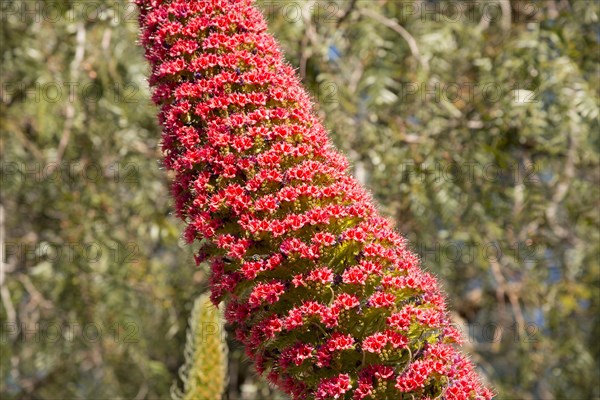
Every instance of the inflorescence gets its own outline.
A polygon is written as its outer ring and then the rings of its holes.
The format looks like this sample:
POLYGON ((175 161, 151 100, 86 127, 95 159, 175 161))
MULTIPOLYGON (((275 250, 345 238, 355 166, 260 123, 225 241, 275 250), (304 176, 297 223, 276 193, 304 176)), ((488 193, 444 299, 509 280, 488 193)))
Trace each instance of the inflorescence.
POLYGON ((381 217, 368 194, 349 173, 347 159, 335 150, 293 68, 284 62, 279 45, 269 33, 262 13, 248 0, 181 1, 138 0, 142 31, 141 40, 152 69, 153 101, 161 107, 159 118, 163 128, 164 165, 174 172, 173 191, 178 216, 186 222, 185 239, 202 245, 196 256, 197 263, 211 262, 211 299, 215 304, 226 301, 226 317, 259 372, 294 398, 339 399, 491 399, 492 393, 481 384, 470 362, 456 349, 461 333, 449 323, 444 299, 433 276, 420 268, 418 259, 388 221, 381 217))

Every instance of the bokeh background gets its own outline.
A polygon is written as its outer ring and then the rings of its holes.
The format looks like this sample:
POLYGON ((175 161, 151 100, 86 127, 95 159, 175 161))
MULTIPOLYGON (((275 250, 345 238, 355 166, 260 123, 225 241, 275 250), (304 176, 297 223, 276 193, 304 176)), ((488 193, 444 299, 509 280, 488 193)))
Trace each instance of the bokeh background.
MULTIPOLYGON (((455 323, 464 330, 467 350, 501 399, 600 399, 599 341, 600 163, 599 105, 600 9, 598 1, 570 0, 518 1, 373 0, 303 1, 259 1, 274 34, 311 92, 336 145, 350 158, 356 176, 375 194, 383 213, 391 217, 447 291, 455 323)), ((206 268, 194 266, 193 248, 182 244, 180 223, 173 217, 167 175, 160 165, 159 131, 146 80, 148 69, 137 41, 137 14, 134 4, 117 1, 1 1, 1 118, 0 277, 0 392, 2 399, 165 399, 181 365, 188 317, 195 299, 206 290, 206 268)), ((269 399, 284 398, 256 378, 240 347, 230 341, 228 399, 269 399)))

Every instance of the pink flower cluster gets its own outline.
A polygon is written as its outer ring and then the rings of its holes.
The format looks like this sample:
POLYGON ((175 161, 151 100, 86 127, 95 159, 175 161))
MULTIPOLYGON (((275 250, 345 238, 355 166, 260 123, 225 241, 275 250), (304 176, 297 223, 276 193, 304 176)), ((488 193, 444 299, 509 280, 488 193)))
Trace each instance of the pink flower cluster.
POLYGON ((348 173, 348 162, 332 145, 292 67, 285 63, 275 39, 267 33, 265 20, 251 0, 137 0, 140 7, 141 40, 152 69, 153 101, 161 107, 159 118, 163 128, 164 165, 174 173, 173 192, 177 214, 187 225, 184 236, 190 242, 199 240, 201 247, 196 256, 197 263, 210 262, 212 301, 226 301, 226 316, 259 372, 294 398, 341 399, 429 398, 464 399, 491 399, 492 393, 480 384, 471 364, 455 349, 461 334, 450 326, 443 297, 433 276, 420 270, 419 262, 406 243, 378 213, 370 196, 348 173))

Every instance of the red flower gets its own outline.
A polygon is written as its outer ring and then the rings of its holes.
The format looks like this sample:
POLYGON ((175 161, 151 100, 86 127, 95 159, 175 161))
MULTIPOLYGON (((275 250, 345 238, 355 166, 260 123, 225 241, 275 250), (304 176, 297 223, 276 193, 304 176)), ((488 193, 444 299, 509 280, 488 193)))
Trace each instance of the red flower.
POLYGON ((343 334, 336 331, 331 337, 327 343, 327 349, 331 352, 339 351, 344 350, 351 349, 354 343, 354 339, 351 335, 347 334, 343 334))
POLYGON ((299 309, 295 308, 295 309, 290 310, 288 315, 285 319, 284 324, 285 329, 290 330, 292 330, 303 325, 304 321, 303 320, 303 312, 299 309))
POLYGON ((251 261, 250 262, 246 262, 242 265, 241 269, 242 273, 246 279, 254 279, 262 269, 262 262, 251 261))
POLYGON ((373 388, 373 387, 372 383, 364 381, 359 381, 358 388, 355 390, 353 398, 355 400, 360 400, 364 399, 368 397, 372 394, 373 388))
POLYGON ((336 377, 330 378, 326 378, 322 379, 317 389, 316 398, 318 400, 328 399, 330 398, 337 399, 344 395, 352 386, 350 380, 349 374, 340 374, 336 377))
POLYGON ((371 353, 380 353, 382 349, 387 345, 388 339, 386 335, 382 333, 378 332, 368 337, 363 340, 362 345, 363 350, 367 351, 371 353))
POLYGON ((360 303, 360 302, 356 296, 350 295, 346 293, 342 293, 337 297, 335 301, 338 306, 342 309, 348 310, 352 308, 357 307, 360 303))
POLYGON ((410 392, 423 387, 426 381, 429 377, 430 369, 427 361, 417 360, 410 365, 409 369, 396 379, 396 388, 403 392, 410 392))
POLYGON ((312 358, 313 347, 307 344, 302 343, 298 343, 290 348, 282 350, 282 367, 287 368, 290 364, 294 364, 295 366, 299 366, 306 360, 312 358))
MULTIPOLYGON (((336 239, 334 235, 326 232, 319 232, 314 235, 312 239, 313 243, 315 243, 324 246, 330 246, 334 244, 335 244, 336 239)), ((315 225, 317 223, 312 223, 313 220, 311 220, 311 224, 315 225)))
POLYGON ((408 305, 399 312, 393 314, 387 318, 387 322, 389 326, 402 330, 407 329, 410 325, 412 321, 412 318, 415 312, 414 306, 408 305))
POLYGON ((348 173, 348 161, 333 146, 292 66, 285 64, 275 39, 268 33, 264 18, 250 0, 136 0, 140 7, 141 40, 152 68, 149 82, 154 88, 153 101, 162 108, 158 117, 163 127, 164 166, 174 172, 173 192, 177 215, 186 222, 184 237, 190 242, 199 240, 201 246, 195 258, 198 263, 209 260, 212 271, 209 281, 213 303, 227 302, 226 317, 259 371, 294 398, 402 398, 402 392, 411 393, 405 397, 426 398, 428 394, 441 390, 447 399, 489 399, 493 395, 479 383, 471 364, 448 343, 460 343, 460 333, 449 325, 445 304, 434 277, 420 270, 418 258, 409 250, 405 240, 381 217, 367 192, 348 173), (392 366, 378 364, 382 359, 410 360, 408 365, 392 366))
POLYGON ((385 335, 386 333, 387 340, 391 345, 392 343, 393 348, 400 348, 405 347, 408 343, 408 339, 403 335, 399 333, 392 330, 386 330, 385 335))
POLYGON ((307 276, 306 280, 320 283, 324 284, 331 283, 333 280, 334 275, 331 269, 327 267, 321 267, 323 268, 318 268, 311 271, 307 276))
POLYGON ((357 267, 352 267, 343 272, 342 278, 344 283, 364 285, 365 282, 369 275, 360 267, 356 266, 357 267))
POLYGON ((280 319, 275 316, 272 316, 267 319, 263 325, 264 327, 264 332, 265 337, 270 339, 271 338, 275 337, 275 334, 281 331, 283 326, 280 319))
POLYGON ((393 294, 389 293, 377 292, 370 297, 369 302, 370 305, 376 308, 380 308, 387 307, 394 305, 396 298, 393 294))
POLYGON ((280 296, 284 291, 284 285, 278 281, 273 283, 261 283, 256 285, 253 290, 249 297, 248 302, 252 307, 258 307, 264 303, 268 304, 272 304, 278 301, 280 296))

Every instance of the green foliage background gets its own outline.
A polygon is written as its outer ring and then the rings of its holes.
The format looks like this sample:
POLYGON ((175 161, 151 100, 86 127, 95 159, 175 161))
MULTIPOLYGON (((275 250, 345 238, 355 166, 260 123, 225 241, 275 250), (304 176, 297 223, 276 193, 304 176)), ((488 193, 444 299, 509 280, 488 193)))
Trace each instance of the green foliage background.
MULTIPOLYGON (((357 176, 378 198, 383 212, 393 218, 423 259, 424 265, 439 276, 447 290, 455 322, 465 330, 467 349, 502 399, 600 399, 599 295, 600 207, 599 63, 600 53, 599 2, 578 0, 464 2, 437 0, 262 1, 270 26, 313 95, 336 144, 350 157, 357 176)), ((0 391, 3 399, 148 399, 167 398, 182 361, 187 321, 195 298, 206 289, 206 270, 193 264, 193 250, 180 241, 181 226, 171 213, 168 178, 159 163, 159 131, 146 82, 147 67, 137 43, 136 7, 120 1, 2 1, 2 67, 0 240, 2 249, 0 281, 0 391)), ((282 397, 255 378, 239 347, 230 342, 228 399, 270 399, 282 397)))

